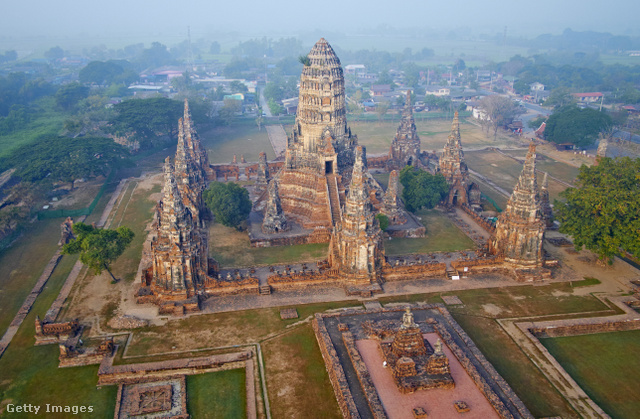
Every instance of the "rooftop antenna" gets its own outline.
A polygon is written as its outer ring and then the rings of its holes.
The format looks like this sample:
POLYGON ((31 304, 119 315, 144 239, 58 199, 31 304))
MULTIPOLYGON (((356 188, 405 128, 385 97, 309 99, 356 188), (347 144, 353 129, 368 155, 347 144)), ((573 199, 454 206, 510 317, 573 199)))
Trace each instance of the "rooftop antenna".
POLYGON ((503 40, 502 51, 502 55, 505 60, 509 58, 507 57, 506 56, 506 49, 507 31, 507 26, 504 27, 503 40))

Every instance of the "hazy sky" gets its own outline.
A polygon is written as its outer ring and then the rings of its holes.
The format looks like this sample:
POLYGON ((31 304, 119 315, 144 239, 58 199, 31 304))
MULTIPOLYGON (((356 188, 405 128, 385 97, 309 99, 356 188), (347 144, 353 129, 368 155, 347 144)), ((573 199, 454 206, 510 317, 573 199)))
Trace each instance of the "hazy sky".
POLYGON ((374 30, 384 25, 395 28, 424 28, 428 30, 447 30, 466 27, 475 33, 496 34, 507 26, 509 36, 533 36, 543 33, 559 33, 568 26, 576 31, 593 30, 640 36, 637 20, 640 15, 640 0, 538 0, 534 1, 508 0, 465 1, 459 0, 402 0, 398 1, 358 0, 293 1, 289 0, 238 0, 232 1, 210 0, 112 0, 106 1, 84 0, 5 0, 0 11, 0 48, 9 48, 12 43, 33 37, 40 37, 42 41, 55 45, 65 38, 97 43, 118 43, 151 42, 154 38, 182 40, 189 25, 194 39, 222 32, 234 31, 250 35, 295 35, 303 31, 339 31, 345 33, 356 33, 366 29, 374 30))

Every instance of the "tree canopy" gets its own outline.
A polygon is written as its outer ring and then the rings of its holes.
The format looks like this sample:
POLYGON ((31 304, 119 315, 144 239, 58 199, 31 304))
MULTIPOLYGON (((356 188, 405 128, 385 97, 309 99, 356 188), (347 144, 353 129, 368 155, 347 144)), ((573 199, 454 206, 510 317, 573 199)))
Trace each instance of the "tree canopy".
POLYGON ((612 119, 608 114, 589 108, 580 109, 575 105, 569 105, 557 109, 547 120, 544 134, 545 139, 557 143, 572 143, 580 147, 586 147, 594 143, 600 133, 608 128, 612 125, 612 119))
POLYGON ((147 143, 157 136, 168 134, 172 136, 178 125, 177 123, 183 112, 183 105, 181 102, 165 98, 152 98, 148 99, 132 99, 116 104, 114 107, 115 112, 110 121, 110 123, 115 133, 121 135, 128 135, 132 134, 142 143, 147 143))
POLYGON ((122 83, 129 84, 134 81, 138 80, 138 76, 129 62, 125 60, 111 60, 107 61, 94 61, 90 62, 83 68, 79 71, 79 80, 83 83, 93 83, 103 85, 110 85, 116 83, 122 83))
POLYGON ((88 97, 89 93, 89 88, 80 84, 81 83, 73 82, 75 83, 70 83, 63 86, 56 92, 55 96, 56 104, 64 110, 68 111, 72 109, 79 101, 88 97))
POLYGON ((215 217, 216 221, 226 226, 240 228, 249 215, 252 207, 252 203, 249 197, 249 192, 244 188, 232 182, 226 183, 216 182, 212 182, 204 192, 203 197, 206 205, 212 212, 215 217))
POLYGON ((118 282, 109 269, 109 265, 119 257, 131 243, 134 237, 133 231, 129 228, 125 226, 120 226, 116 230, 106 229, 99 229, 80 222, 73 225, 73 233, 77 237, 63 246, 62 254, 73 254, 80 253, 80 261, 92 270, 96 275, 101 273, 103 269, 107 270, 111 276, 114 282, 118 282))
POLYGON ((597 165, 589 167, 583 165, 578 176, 575 188, 569 188, 560 194, 567 202, 555 201, 555 214, 560 223, 560 232, 571 235, 577 250, 584 246, 598 254, 600 258, 611 262, 612 257, 626 251, 636 256, 640 256, 640 159, 633 160, 627 157, 617 159, 601 158, 597 165))
POLYGON ((400 171, 399 179, 403 187, 402 196, 407 210, 414 212, 422 208, 434 208, 448 193, 449 187, 444 177, 440 174, 433 175, 421 169, 418 169, 412 166, 407 166, 400 171))
POLYGON ((486 118, 481 122, 486 126, 487 130, 492 129, 495 136, 499 127, 503 127, 513 122, 514 119, 523 114, 525 110, 508 97, 498 95, 484 96, 479 102, 479 106, 485 114, 486 118))
POLYGON ((0 172, 12 168, 16 169, 15 175, 25 181, 34 182, 42 180, 46 178, 52 181, 72 182, 76 179, 93 177, 99 175, 106 175, 113 166, 122 163, 129 154, 125 147, 116 143, 111 138, 95 137, 80 137, 76 138, 58 137, 43 137, 36 143, 23 146, 14 150, 6 157, 0 159, 0 172))

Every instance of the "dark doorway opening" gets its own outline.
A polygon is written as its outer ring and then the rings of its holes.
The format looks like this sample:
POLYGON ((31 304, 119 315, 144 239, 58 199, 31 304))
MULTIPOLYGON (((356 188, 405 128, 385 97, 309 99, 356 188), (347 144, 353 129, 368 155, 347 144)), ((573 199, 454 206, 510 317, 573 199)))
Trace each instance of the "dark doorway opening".
POLYGON ((333 161, 326 161, 325 164, 325 173, 328 174, 332 174, 333 172, 333 161))

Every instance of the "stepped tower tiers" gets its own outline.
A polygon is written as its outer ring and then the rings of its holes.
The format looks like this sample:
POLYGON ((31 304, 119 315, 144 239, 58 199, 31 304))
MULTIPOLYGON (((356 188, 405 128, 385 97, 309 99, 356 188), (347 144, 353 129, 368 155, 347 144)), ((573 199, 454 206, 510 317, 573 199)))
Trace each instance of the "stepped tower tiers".
POLYGON ((536 157, 535 144, 531 142, 522 172, 504 211, 500 215, 496 224, 496 230, 490 244, 492 252, 503 255, 505 259, 505 263, 516 268, 541 268, 543 261, 543 252, 542 247, 546 225, 541 215, 540 196, 537 183, 535 161, 536 157))
POLYGON ((451 130, 439 161, 439 171, 445 178, 450 186, 450 191, 447 199, 447 205, 452 206, 466 204, 472 206, 479 206, 480 202, 480 192, 477 186, 469 181, 468 167, 465 162, 461 143, 460 126, 458 113, 456 110, 454 117, 451 130))
POLYGON ((544 220, 547 228, 552 227, 554 223, 553 222, 553 212, 551 207, 550 202, 548 187, 548 173, 545 172, 541 189, 540 199, 541 205, 541 213, 544 220))
POLYGON ((407 91, 406 98, 401 121, 391 145, 387 167, 390 170, 400 170, 407 165, 414 165, 419 167, 421 165, 420 156, 420 139, 418 135, 413 114, 413 110, 411 100, 411 91, 407 91))
POLYGON ((341 275, 349 282, 357 284, 365 284, 379 279, 384 256, 382 241, 382 234, 370 200, 369 190, 366 185, 366 167, 363 160, 364 150, 360 146, 356 148, 355 158, 349 190, 342 212, 341 220, 334 228, 329 250, 329 262, 332 267, 337 268, 341 275))
POLYGON ((351 134, 346 122, 345 93, 343 72, 339 59, 326 40, 320 39, 313 47, 308 55, 308 62, 303 68, 301 76, 298 109, 293 129, 288 141, 283 170, 279 174, 279 188, 283 210, 287 217, 299 222, 304 228, 316 228, 323 229, 328 233, 324 235, 328 241, 329 234, 334 224, 339 220, 341 199, 344 199, 343 175, 348 178, 353 162, 353 151, 358 139, 351 134))
POLYGON ((205 188, 206 184, 201 166, 189 147, 187 139, 185 137, 185 127, 182 117, 179 121, 179 130, 178 141, 175 158, 175 175, 177 186, 184 205, 189 209, 196 225, 202 225, 203 221, 201 215, 205 209, 202 194, 205 188))
POLYGON ((403 224, 406 220, 402 206, 402 204, 398 196, 398 174, 397 170, 392 170, 390 173, 388 186, 384 196, 382 210, 381 212, 387 216, 392 224, 403 224))
POLYGON ((262 231, 265 233, 276 233, 288 230, 287 222, 282 210, 278 189, 277 180, 273 179, 268 186, 268 194, 262 227, 262 231))
POLYGON ((151 244, 152 259, 151 276, 151 287, 155 295, 164 295, 176 299, 183 299, 192 297, 204 288, 207 281, 208 266, 206 240, 202 238, 198 232, 190 211, 184 204, 178 188, 174 174, 174 168, 167 156, 164 167, 164 179, 163 196, 158 205, 156 235, 151 244))
POLYGON ((211 170, 209 163, 208 154, 206 150, 202 147, 200 139, 197 133, 191 117, 188 101, 186 98, 184 104, 183 126, 185 134, 186 142, 188 149, 198 166, 206 177, 207 172, 211 170))

